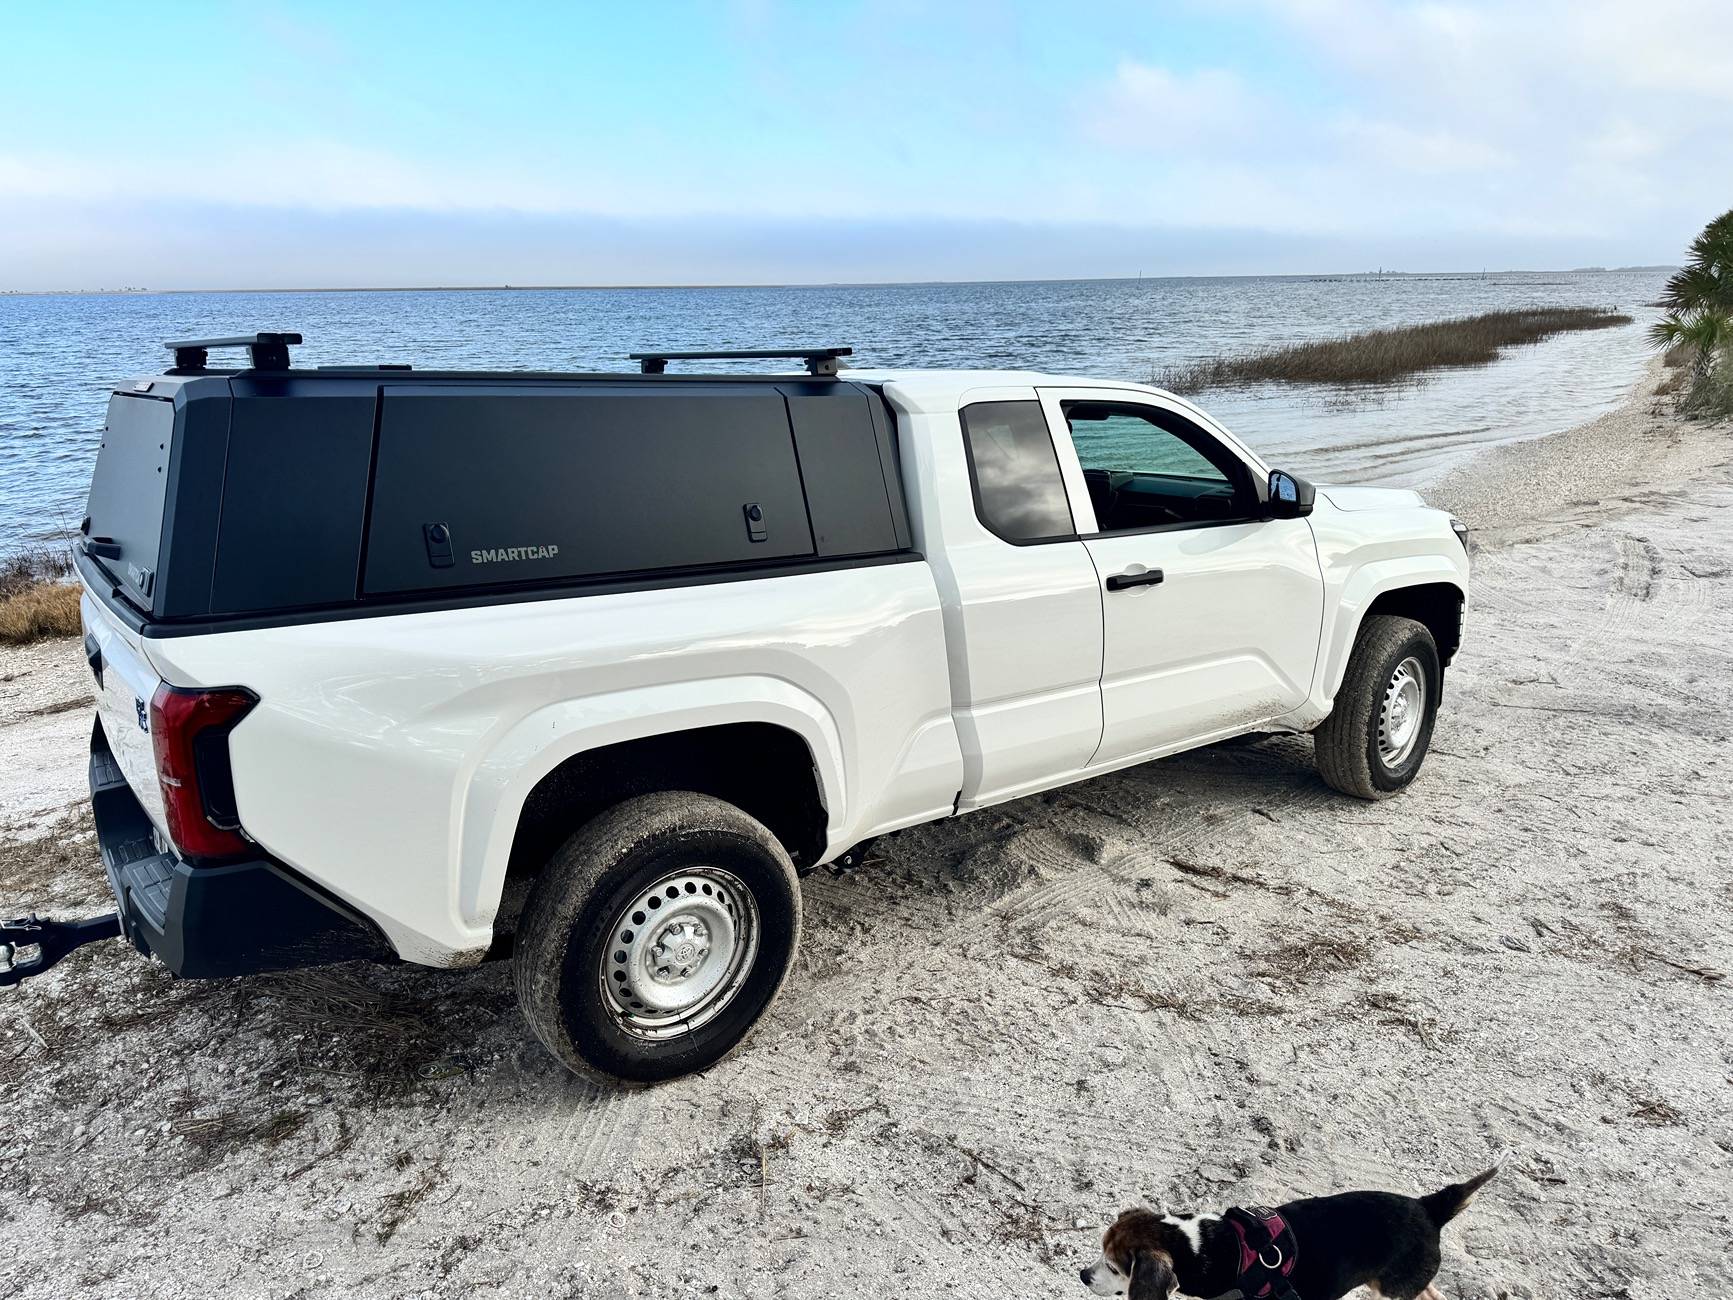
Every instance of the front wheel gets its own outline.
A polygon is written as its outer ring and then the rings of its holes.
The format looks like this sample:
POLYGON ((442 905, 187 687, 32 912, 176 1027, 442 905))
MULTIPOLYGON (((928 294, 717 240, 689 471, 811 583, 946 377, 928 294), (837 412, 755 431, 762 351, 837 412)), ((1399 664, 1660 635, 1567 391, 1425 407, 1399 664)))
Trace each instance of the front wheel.
POLYGON ((1363 621, 1331 713, 1315 732, 1315 762, 1325 781, 1337 790, 1368 800, 1384 799, 1410 785, 1420 770, 1428 749, 1441 694, 1442 672, 1436 644, 1428 627, 1414 619, 1378 614, 1363 621))
POLYGON ((588 1076, 647 1084, 701 1070, 721 1059, 742 1042, 770 1007, 788 974, 798 942, 802 912, 797 875, 785 850, 763 825, 728 803, 690 791, 645 795, 617 805, 575 833, 551 859, 529 893, 518 928, 513 967, 521 1006, 536 1035, 568 1068, 588 1076))

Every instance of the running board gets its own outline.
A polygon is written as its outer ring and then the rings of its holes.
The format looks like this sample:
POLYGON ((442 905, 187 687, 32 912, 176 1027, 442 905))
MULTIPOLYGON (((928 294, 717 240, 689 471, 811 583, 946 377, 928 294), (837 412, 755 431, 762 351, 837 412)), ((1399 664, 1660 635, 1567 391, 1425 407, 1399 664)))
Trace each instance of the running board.
POLYGON ((35 915, 0 921, 0 987, 12 986, 44 973, 64 957, 83 945, 122 936, 119 914, 112 912, 95 918, 70 922, 42 919, 35 915), (19 959, 19 950, 35 947, 36 955, 19 959))

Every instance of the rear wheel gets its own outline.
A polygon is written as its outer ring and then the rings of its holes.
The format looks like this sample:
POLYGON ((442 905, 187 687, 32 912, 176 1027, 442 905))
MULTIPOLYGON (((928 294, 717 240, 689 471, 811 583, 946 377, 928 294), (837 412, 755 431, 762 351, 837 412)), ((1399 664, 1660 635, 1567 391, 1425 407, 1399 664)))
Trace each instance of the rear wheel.
POLYGON ((1441 668, 1434 638, 1423 623, 1403 617, 1376 614, 1363 621, 1331 714, 1315 731, 1315 758, 1324 781, 1344 793, 1371 800, 1386 798, 1411 784, 1422 765, 1429 745, 1441 692, 1441 668))
POLYGON ((785 850, 763 825, 722 800, 690 792, 663 792, 629 800, 607 811, 572 836, 554 855, 529 893, 519 925, 514 962, 520 1005, 539 1038, 566 1066, 582 1074, 641 1084, 703 1070, 737 1048, 767 1011, 787 976, 798 942, 801 912, 797 875, 785 850))

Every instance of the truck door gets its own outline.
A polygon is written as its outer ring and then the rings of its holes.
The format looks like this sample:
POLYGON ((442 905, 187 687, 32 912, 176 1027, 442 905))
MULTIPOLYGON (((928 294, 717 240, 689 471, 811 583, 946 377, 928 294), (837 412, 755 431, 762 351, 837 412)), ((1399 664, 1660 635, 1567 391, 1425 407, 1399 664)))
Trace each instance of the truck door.
POLYGON ((1052 435, 1033 387, 981 387, 923 410, 918 399, 891 386, 885 392, 899 407, 906 471, 920 507, 914 520, 917 546, 927 555, 942 597, 956 727, 965 763, 959 807, 978 807, 1061 783, 1083 769, 1100 743, 1101 597, 1094 567, 1078 535, 1052 435))
POLYGON ((1229 439, 1208 428, 1187 408, 1132 390, 1042 389, 1042 401, 1071 484, 1082 537, 1101 583, 1104 631, 1102 670, 1103 733, 1092 766, 1154 756, 1254 727, 1295 709, 1307 695, 1318 651, 1324 590, 1313 537, 1306 519, 1265 519, 1255 482, 1266 470, 1229 439))

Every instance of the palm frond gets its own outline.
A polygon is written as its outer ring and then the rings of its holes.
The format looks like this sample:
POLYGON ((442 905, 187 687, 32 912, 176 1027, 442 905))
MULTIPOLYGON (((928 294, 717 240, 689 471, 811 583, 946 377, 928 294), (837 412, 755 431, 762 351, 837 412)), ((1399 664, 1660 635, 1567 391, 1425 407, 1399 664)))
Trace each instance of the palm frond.
POLYGON ((1707 264, 1717 265, 1724 269, 1733 267, 1733 209, 1711 221, 1693 244, 1693 256, 1701 254, 1707 264))
POLYGON ((1684 313, 1718 305, 1733 279, 1726 280, 1711 266, 1697 264, 1694 260, 1670 276, 1662 291, 1660 302, 1665 309, 1677 313, 1684 313))
POLYGON ((1681 339, 1694 345, 1704 354, 1712 354, 1733 346, 1733 315, 1723 311, 1705 310, 1695 314, 1683 322, 1681 339))
POLYGON ((1677 318, 1665 317, 1650 325, 1648 333, 1651 346, 1658 350, 1670 349, 1686 341, 1682 337, 1683 326, 1677 318))
POLYGON ((1711 221, 1691 243, 1685 265, 1669 279, 1662 298, 1663 305, 1673 310, 1688 310, 1706 307, 1733 308, 1733 211, 1729 211, 1711 221))

